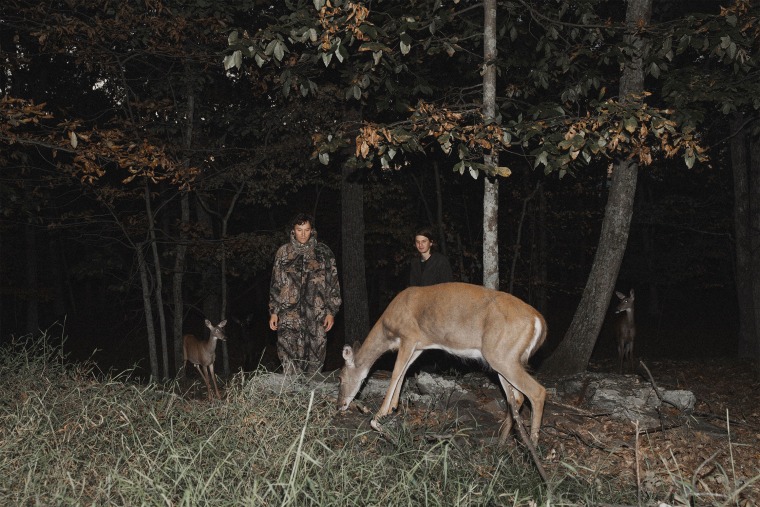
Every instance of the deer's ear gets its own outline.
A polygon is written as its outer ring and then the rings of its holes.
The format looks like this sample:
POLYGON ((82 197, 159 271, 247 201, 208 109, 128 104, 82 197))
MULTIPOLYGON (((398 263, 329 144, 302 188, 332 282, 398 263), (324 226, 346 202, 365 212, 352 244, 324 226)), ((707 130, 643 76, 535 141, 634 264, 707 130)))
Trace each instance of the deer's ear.
POLYGON ((626 296, 620 292, 619 291, 615 291, 616 296, 621 300, 626 298, 626 296))
POLYGON ((205 325, 209 328, 211 329, 213 327, 211 323, 208 319, 205 319, 205 325))
POLYGON ((217 327, 222 328, 227 325, 227 320, 225 319, 219 323, 217 327))
POLYGON ((343 352, 342 354, 345 361, 346 365, 350 367, 354 367, 354 353, 353 348, 347 345, 343 347, 343 352))
POLYGON ((630 293, 630 298, 634 299, 634 290, 635 289, 631 288, 630 293))

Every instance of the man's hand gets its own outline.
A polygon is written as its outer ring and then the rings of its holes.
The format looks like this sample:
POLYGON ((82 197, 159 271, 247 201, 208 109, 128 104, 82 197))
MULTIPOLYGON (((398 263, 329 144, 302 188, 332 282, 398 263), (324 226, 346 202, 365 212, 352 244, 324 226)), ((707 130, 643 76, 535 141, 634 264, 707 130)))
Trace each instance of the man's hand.
POLYGON ((270 317, 269 322, 269 326, 271 330, 276 331, 278 328, 278 315, 273 313, 270 317))
POLYGON ((331 330, 330 329, 333 327, 334 323, 334 317, 335 316, 327 314, 325 318, 323 324, 326 332, 331 330))

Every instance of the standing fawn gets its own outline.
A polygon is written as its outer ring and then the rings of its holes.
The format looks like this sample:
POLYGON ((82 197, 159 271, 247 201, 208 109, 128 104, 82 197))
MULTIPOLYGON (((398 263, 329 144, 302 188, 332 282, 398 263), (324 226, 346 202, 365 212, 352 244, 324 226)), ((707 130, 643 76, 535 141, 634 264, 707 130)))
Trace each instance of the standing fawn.
POLYGON ((372 329, 360 348, 347 346, 343 350, 345 364, 339 376, 338 409, 345 411, 355 396, 375 361, 387 351, 397 351, 397 357, 388 389, 383 402, 371 423, 373 428, 379 429, 378 420, 397 408, 403 379, 410 366, 424 350, 437 349, 462 357, 477 360, 486 364, 496 372, 507 397, 514 393, 516 404, 515 414, 511 414, 508 406, 500 440, 504 443, 525 397, 531 402, 532 418, 530 438, 533 444, 537 443, 547 390, 525 370, 528 360, 544 342, 547 330, 545 320, 538 311, 512 295, 480 286, 461 283, 442 283, 433 286, 407 288, 395 297, 372 329))
POLYGON ((622 374, 624 370, 624 364, 627 362, 631 371, 635 371, 633 352, 636 329, 634 318, 634 290, 632 288, 628 296, 616 290, 615 294, 621 300, 615 310, 616 317, 615 324, 615 331, 618 347, 618 353, 620 365, 620 373, 622 374))
POLYGON ((206 341, 202 341, 192 334, 187 334, 183 336, 183 353, 185 362, 190 361, 195 367, 201 375, 207 387, 209 401, 213 399, 209 377, 213 383, 215 392, 218 399, 221 399, 214 372, 215 350, 217 340, 227 341, 223 329, 228 321, 222 320, 216 327, 206 318, 205 323, 210 330, 210 338, 206 341))

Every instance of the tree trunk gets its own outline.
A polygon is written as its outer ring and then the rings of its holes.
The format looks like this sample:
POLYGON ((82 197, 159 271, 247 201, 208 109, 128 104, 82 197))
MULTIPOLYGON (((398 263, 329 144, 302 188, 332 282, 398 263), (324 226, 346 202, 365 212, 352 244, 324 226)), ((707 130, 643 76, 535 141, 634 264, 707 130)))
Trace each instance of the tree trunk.
POLYGON ((750 215, 749 148, 747 144, 747 131, 743 114, 737 112, 730 119, 731 131, 733 135, 730 146, 734 188, 734 219, 735 253, 736 264, 735 269, 735 279, 739 312, 738 347, 738 356, 744 358, 753 358, 756 332, 753 303, 753 272, 750 240, 751 234, 750 215))
POLYGON ((750 245, 751 267, 752 271, 751 278, 753 286, 752 290, 754 314, 754 332, 753 346, 756 370, 760 374, 760 137, 754 134, 750 141, 750 167, 749 176, 750 228, 751 232, 750 245))
MULTIPOLYGON (((499 260, 498 237, 498 179, 492 180, 488 177, 484 177, 483 220, 483 286, 494 289, 499 289, 499 260)), ((496 0, 484 0, 484 61, 483 84, 483 112, 484 122, 495 119, 496 103, 496 72, 495 61, 497 56, 496 39, 496 22, 497 4, 496 0)), ((484 154, 484 164, 489 167, 496 167, 498 163, 498 154, 494 151, 484 154)))
POLYGON ((433 164, 433 169, 435 181, 436 201, 436 223, 438 231, 438 246, 441 253, 445 256, 447 256, 446 233, 443 215, 443 198, 442 194, 440 173, 438 161, 434 159, 433 164))
MULTIPOLYGON (((221 304, 221 282, 219 278, 219 273, 218 266, 211 261, 198 262, 201 273, 201 290, 203 295, 202 308, 204 317, 216 323, 221 313, 220 302, 221 304)), ((197 219, 201 229, 207 231, 206 237, 208 241, 213 241, 215 238, 213 221, 209 212, 200 197, 196 192, 196 207, 197 219)))
POLYGON ((345 343, 362 342, 369 331, 369 311, 365 261, 365 236, 363 206, 363 184, 356 180, 356 170, 351 168, 344 164, 342 171, 341 205, 342 269, 342 295, 344 310, 344 331, 345 343))
POLYGON ((149 185, 146 178, 144 193, 149 240, 153 257, 156 284, 155 285, 155 300, 159 319, 162 353, 162 370, 163 378, 168 378, 169 368, 167 333, 163 296, 162 272, 155 230, 155 223, 153 215, 151 201, 149 185))
POLYGON ((25 253, 26 271, 26 289, 27 293, 26 300, 27 304, 26 311, 26 332, 30 334, 34 334, 38 333, 40 329, 39 316, 39 293, 38 280, 39 276, 37 250, 37 234, 33 224, 27 222, 24 226, 25 253))
MULTIPOLYGON (((637 179, 638 165, 629 160, 619 160, 615 163, 599 243, 589 276, 579 305, 569 328, 558 348, 543 364, 542 369, 552 375, 568 375, 585 371, 604 320, 626 247, 632 215, 637 179)), ((626 13, 627 42, 636 49, 636 54, 624 67, 620 83, 620 96, 623 101, 640 100, 633 96, 644 92, 644 79, 643 60, 647 51, 646 43, 635 34, 650 21, 652 0, 629 0, 626 13)))
POLYGON ((547 206, 545 193, 543 183, 539 182, 537 203, 535 205, 535 211, 532 216, 532 225, 531 266, 531 297, 529 301, 539 312, 545 313, 547 306, 547 293, 548 273, 547 250, 546 211, 547 206))
POLYGON ((151 375, 154 380, 159 379, 159 368, 156 344, 156 340, 151 299, 151 290, 147 265, 143 251, 145 243, 138 243, 135 247, 138 263, 138 268, 140 276, 146 323, 146 328, 148 341, 151 370, 151 375))
MULTIPOLYGON (((184 298, 183 284, 186 265, 188 230, 190 219, 189 194, 188 190, 181 190, 180 201, 180 221, 178 225, 178 240, 175 251, 175 261, 173 277, 172 297, 174 310, 173 331, 173 351, 175 370, 178 373, 184 364, 183 344, 184 298)), ((191 165, 190 155, 192 146, 194 129, 195 95, 193 86, 194 82, 192 68, 189 62, 184 63, 186 94, 186 105, 185 122, 183 134, 183 147, 184 151, 183 164, 186 169, 191 165)))
POLYGON ((183 190, 180 199, 180 206, 181 210, 178 237, 178 243, 176 247, 175 263, 174 268, 172 294, 174 311, 173 330, 173 341, 174 345, 173 350, 175 370, 178 373, 184 364, 183 349, 183 337, 184 331, 183 326, 184 310, 183 284, 186 267, 187 239, 187 227, 190 221, 189 198, 189 192, 183 190))
MULTIPOLYGON (((228 294, 227 271, 227 250, 226 245, 228 226, 229 220, 235 208, 236 203, 245 187, 245 183, 241 183, 229 205, 226 214, 222 217, 221 224, 221 256, 220 269, 221 291, 221 302, 220 321, 227 319, 228 294)), ((230 370, 229 351, 226 340, 221 342, 222 352, 222 371, 225 376, 230 376, 230 370)))

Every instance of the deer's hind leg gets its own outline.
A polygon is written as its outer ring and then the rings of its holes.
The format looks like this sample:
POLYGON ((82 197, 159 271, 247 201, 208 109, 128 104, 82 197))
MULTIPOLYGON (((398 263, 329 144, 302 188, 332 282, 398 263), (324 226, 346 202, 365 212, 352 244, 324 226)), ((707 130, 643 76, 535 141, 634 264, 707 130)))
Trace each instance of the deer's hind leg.
MULTIPOLYGON (((540 427, 543 414, 546 395, 546 389, 529 374, 525 370, 519 363, 511 365, 510 364, 492 364, 493 369, 499 374, 500 381, 506 392, 509 387, 513 391, 518 391, 530 401, 532 414, 530 438, 535 446, 538 442, 540 427)), ((519 414, 514 413, 513 418, 519 417, 519 414)), ((518 409, 522 402, 515 405, 518 409)), ((520 398, 515 396, 517 402, 520 398)), ((509 430, 513 426, 510 423, 509 430)), ((502 439, 506 437, 502 434, 502 439)))
POLYGON ((203 379, 206 386, 209 400, 213 400, 213 395, 211 389, 211 387, 208 376, 206 372, 206 366, 202 367, 202 366, 198 364, 194 364, 195 367, 200 374, 203 379))
POLYGON ((501 385, 507 398, 507 402, 506 415, 500 429, 500 443, 504 444, 513 426, 514 420, 515 418, 519 417, 519 412, 525 398, 523 394, 512 386, 500 373, 498 377, 501 385), (515 402, 516 411, 513 415, 512 405, 509 401, 510 393, 514 396, 515 402))

